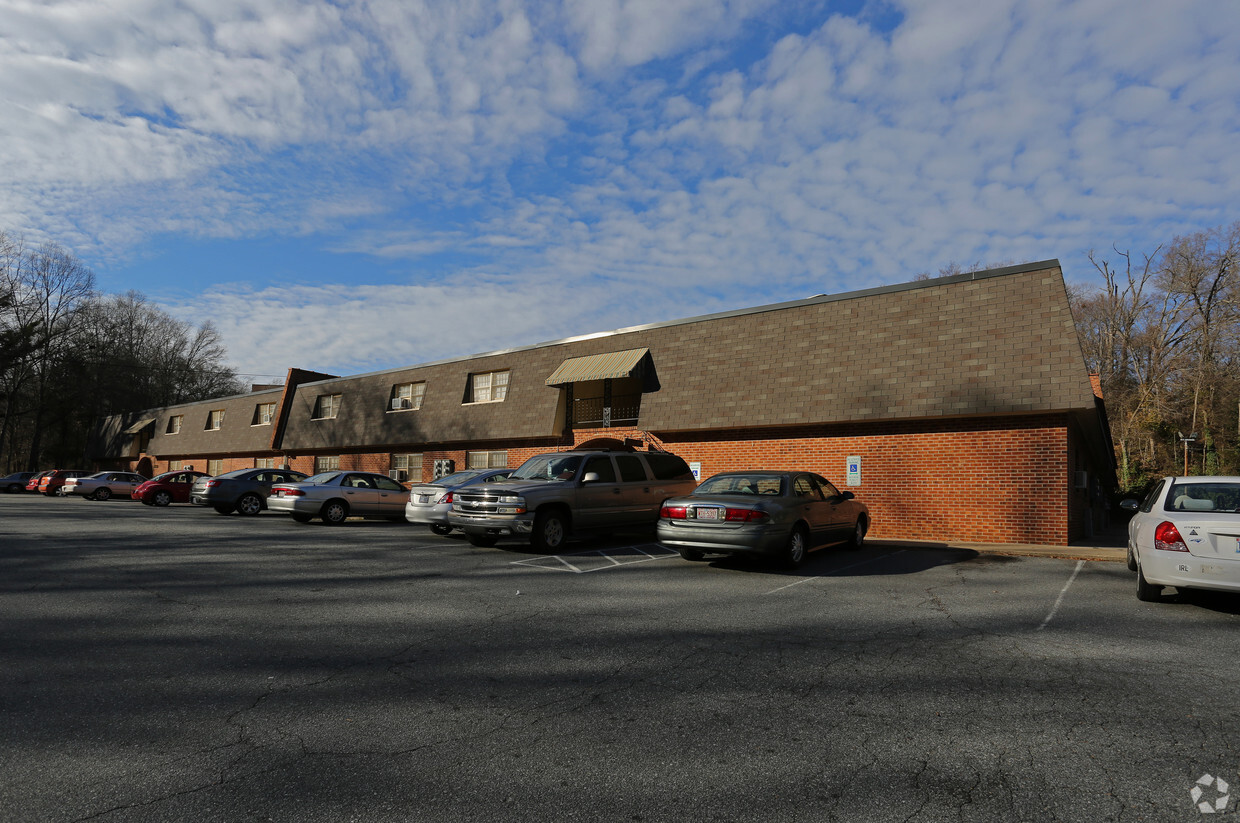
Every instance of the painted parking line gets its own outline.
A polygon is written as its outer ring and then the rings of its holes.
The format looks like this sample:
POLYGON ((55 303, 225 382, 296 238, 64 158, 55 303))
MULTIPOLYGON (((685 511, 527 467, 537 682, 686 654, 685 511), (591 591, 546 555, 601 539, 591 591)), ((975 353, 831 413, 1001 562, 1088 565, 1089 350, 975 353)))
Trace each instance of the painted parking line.
POLYGON ((1079 560, 1067 582, 1061 590, 1052 608, 1043 621, 1036 629, 1040 631, 1046 628, 1056 614, 1068 590, 1087 561, 1079 560))
POLYGON ((902 554, 907 550, 901 549, 894 552, 884 554, 834 569, 828 574, 805 577, 788 584, 766 592, 763 594, 773 594, 810 581, 831 577, 842 572, 902 554))
POLYGON ((679 557, 678 551, 670 550, 656 544, 644 544, 639 546, 623 546, 559 555, 555 555, 512 561, 510 565, 521 565, 546 570, 581 574, 608 570, 673 557, 679 557))

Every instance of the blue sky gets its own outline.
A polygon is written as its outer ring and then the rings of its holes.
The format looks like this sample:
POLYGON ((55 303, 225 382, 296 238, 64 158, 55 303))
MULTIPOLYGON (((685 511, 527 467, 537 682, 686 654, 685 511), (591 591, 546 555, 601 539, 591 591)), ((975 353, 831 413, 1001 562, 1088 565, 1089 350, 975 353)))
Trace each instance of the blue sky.
POLYGON ((1089 249, 1148 251, 1166 239, 1240 220, 1240 10, 1234 0, 788 2, 677 0, 573 0, 562 2, 203 0, 0 0, 0 227, 32 241, 57 240, 89 264, 104 291, 140 290, 182 318, 219 326, 237 370, 262 380, 296 366, 346 375, 661 320, 906 281, 951 263, 1016 263, 1058 257, 1070 281, 1090 282, 1089 249))

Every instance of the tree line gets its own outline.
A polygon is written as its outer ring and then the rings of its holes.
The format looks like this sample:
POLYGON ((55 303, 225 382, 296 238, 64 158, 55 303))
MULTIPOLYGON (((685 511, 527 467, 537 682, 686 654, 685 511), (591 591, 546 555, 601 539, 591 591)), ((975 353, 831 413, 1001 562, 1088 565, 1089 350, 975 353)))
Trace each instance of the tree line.
POLYGON ((86 468, 86 436, 100 416, 240 393, 247 388, 225 363, 226 350, 219 334, 209 321, 198 327, 176 318, 149 302, 141 293, 103 294, 96 290, 94 273, 75 256, 53 242, 28 247, 23 237, 0 231, 0 473, 56 467, 86 468))
POLYGON ((1240 474, 1240 271, 1240 224, 1231 225, 1176 238, 1147 252, 1115 251, 1109 258, 1091 252, 1088 257, 1102 280, 1101 286, 1069 289, 1074 316, 1088 366, 1099 374, 1115 447, 1121 491, 1139 491, 1157 477, 1185 473, 1211 475, 1240 474))

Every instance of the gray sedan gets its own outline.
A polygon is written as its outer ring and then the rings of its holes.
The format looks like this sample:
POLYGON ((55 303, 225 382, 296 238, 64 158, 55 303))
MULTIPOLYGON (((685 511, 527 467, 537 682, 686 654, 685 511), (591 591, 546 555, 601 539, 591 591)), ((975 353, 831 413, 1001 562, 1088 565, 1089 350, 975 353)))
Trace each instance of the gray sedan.
POLYGON ((405 506, 405 519, 411 523, 429 525, 434 534, 447 535, 453 530, 448 521, 448 514, 450 510, 454 492, 464 487, 487 482, 494 482, 508 477, 515 469, 467 470, 444 476, 427 484, 421 484, 410 487, 409 499, 405 506))
POLYGON ((810 550, 840 543, 859 549, 871 524, 868 508, 849 491, 841 492, 823 477, 809 472, 752 471, 717 474, 707 480, 688 496, 670 499, 663 504, 657 529, 658 543, 678 551, 687 560, 701 560, 706 553, 764 555, 795 569, 810 550))
POLYGON ((325 524, 339 524, 350 516, 380 518, 403 522, 408 493, 404 486, 384 475, 367 472, 347 471, 330 471, 314 475, 296 483, 283 483, 273 486, 267 501, 269 511, 291 514, 295 521, 304 523, 319 516, 325 524))
POLYGON ((79 495, 89 499, 101 501, 117 496, 129 498, 138 485, 148 480, 142 475, 130 472, 105 471, 87 476, 68 479, 62 488, 64 495, 79 495))
POLYGON ((200 477, 194 482, 190 495, 190 502, 195 505, 210 506, 224 516, 234 511, 247 516, 255 515, 267 507, 267 500, 273 485, 278 483, 301 482, 307 477, 304 473, 286 469, 251 468, 231 471, 212 477, 200 477))

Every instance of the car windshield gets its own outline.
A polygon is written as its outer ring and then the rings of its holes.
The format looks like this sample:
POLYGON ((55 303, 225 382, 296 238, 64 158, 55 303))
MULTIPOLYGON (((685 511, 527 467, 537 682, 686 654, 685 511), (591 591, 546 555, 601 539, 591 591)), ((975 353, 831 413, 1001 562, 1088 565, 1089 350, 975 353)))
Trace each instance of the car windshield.
POLYGON ((566 455, 553 454, 537 456, 529 459, 510 476, 510 480, 568 481, 576 477, 581 465, 582 457, 578 455, 566 455))
POLYGON ((253 471, 253 469, 239 469, 227 472, 216 476, 216 479, 240 477, 248 473, 253 471))
POLYGON ((692 494, 697 495, 752 495, 759 494, 776 495, 781 494, 782 478, 777 476, 761 475, 731 474, 727 475, 717 475, 704 481, 692 494))
POLYGON ((1174 484, 1167 494, 1165 510, 1170 511, 1240 513, 1240 482, 1217 481, 1213 482, 1174 484))
POLYGON ((429 485, 446 486, 453 486, 462 484, 482 473, 476 469, 471 471, 461 471, 441 477, 432 481, 429 485))
POLYGON ((297 482, 309 484, 328 484, 334 479, 340 476, 341 472, 337 471, 331 471, 313 475, 297 482))

